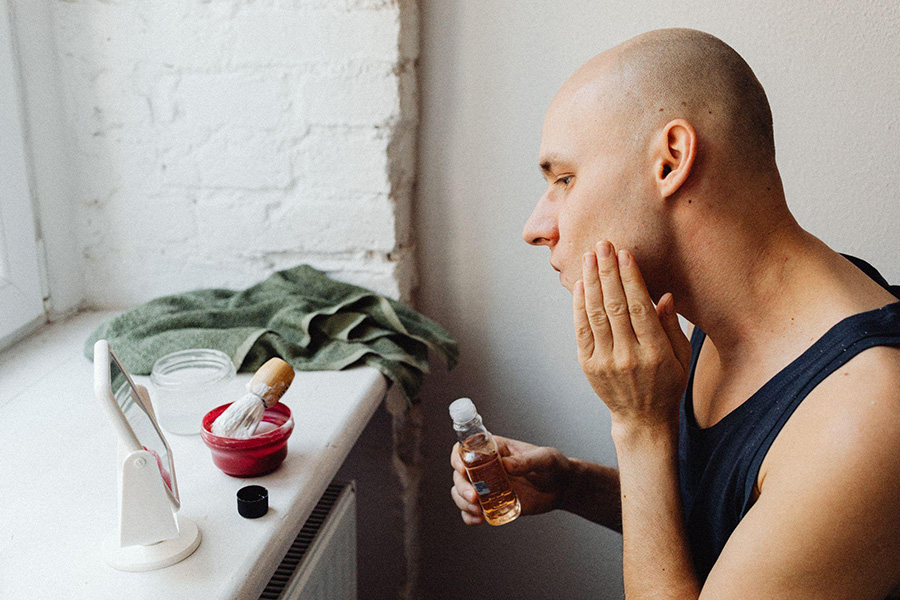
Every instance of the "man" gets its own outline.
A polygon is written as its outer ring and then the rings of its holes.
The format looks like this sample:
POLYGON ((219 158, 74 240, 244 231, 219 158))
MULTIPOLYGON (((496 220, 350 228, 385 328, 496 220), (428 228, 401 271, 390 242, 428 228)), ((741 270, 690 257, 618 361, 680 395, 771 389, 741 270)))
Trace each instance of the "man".
MULTIPOLYGON (((749 67, 734 50, 710 34, 684 29, 649 32, 599 55, 578 69, 559 91, 545 115, 539 162, 549 185, 523 230, 527 243, 548 247, 563 285, 572 292, 578 359, 591 385, 610 410, 619 470, 564 456, 557 450, 497 437, 500 451, 526 515, 562 508, 623 533, 624 582, 627 599, 884 598, 900 585, 900 323, 900 302, 880 275, 865 262, 838 254, 797 224, 787 207, 775 159, 771 114, 765 93, 749 67), (695 325, 691 343, 680 330, 675 310, 695 325)), ((455 486, 450 492, 468 525, 484 521, 455 447, 451 453, 455 486)))

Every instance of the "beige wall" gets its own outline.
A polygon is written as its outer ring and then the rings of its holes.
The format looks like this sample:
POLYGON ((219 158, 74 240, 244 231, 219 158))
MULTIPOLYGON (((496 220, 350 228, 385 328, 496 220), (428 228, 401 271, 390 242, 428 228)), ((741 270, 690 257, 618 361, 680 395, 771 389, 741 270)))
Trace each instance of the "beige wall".
POLYGON ((420 168, 416 223, 420 280, 418 307, 447 326, 461 340, 462 362, 457 371, 432 375, 425 390, 427 474, 424 488, 422 598, 437 599, 470 595, 497 598, 621 598, 621 538, 566 513, 525 519, 501 528, 466 528, 451 502, 448 452, 455 439, 445 407, 456 397, 470 394, 493 432, 559 448, 568 454, 614 465, 608 413, 585 382, 575 359, 568 292, 561 288, 548 263, 548 250, 528 247, 521 239, 521 227, 544 187, 536 162, 543 113, 562 80, 590 56, 645 30, 676 26, 700 28, 721 37, 745 57, 767 90, 773 110, 779 161, 790 205, 801 224, 835 248, 867 259, 893 283, 900 283, 900 196, 895 189, 900 123, 900 12, 896 0, 796 2, 774 0, 664 3, 635 0, 631 2, 423 0, 422 23, 420 168))

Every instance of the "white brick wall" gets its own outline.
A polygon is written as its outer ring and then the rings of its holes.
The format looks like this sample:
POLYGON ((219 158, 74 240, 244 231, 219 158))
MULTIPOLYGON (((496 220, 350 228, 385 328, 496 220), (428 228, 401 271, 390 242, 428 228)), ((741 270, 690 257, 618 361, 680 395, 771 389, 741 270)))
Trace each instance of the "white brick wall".
POLYGON ((279 269, 306 262, 341 278, 395 297, 408 298, 415 283, 410 237, 410 205, 415 165, 416 96, 414 66, 418 49, 416 0, 106 0, 68 0, 53 5, 54 32, 68 129, 66 142, 76 180, 71 189, 88 306, 123 307, 164 294, 205 286, 244 287, 279 269))

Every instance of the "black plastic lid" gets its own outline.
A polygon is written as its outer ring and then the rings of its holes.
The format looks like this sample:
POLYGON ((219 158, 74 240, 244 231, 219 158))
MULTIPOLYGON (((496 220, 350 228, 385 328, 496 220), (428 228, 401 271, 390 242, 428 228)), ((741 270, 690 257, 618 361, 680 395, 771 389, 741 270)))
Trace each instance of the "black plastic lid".
POLYGON ((237 501, 238 511, 241 516, 249 519, 262 517, 268 512, 268 492, 265 487, 257 485, 252 485, 241 488, 237 493, 237 501))

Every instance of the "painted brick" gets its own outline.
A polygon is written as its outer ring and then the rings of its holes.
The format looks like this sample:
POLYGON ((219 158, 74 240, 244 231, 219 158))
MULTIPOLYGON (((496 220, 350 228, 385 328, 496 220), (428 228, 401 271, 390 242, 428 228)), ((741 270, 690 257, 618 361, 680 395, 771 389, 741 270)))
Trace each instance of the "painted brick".
POLYGON ((388 138, 373 130, 357 130, 329 129, 318 129, 309 135, 297 149, 294 161, 298 178, 304 186, 321 189, 386 194, 390 193, 390 183, 388 175, 389 161, 387 152, 388 138))
POLYGON ((112 127, 137 126, 148 124, 151 120, 151 111, 149 103, 133 89, 133 79, 129 73, 118 70, 106 70, 99 72, 92 80, 92 118, 89 125, 94 129, 89 134, 94 135, 103 129, 112 127))
POLYGON ((148 198, 139 193, 119 194, 114 202, 110 202, 104 209, 107 219, 108 230, 107 246, 113 248, 126 248, 132 246, 144 248, 184 243, 194 238, 197 232, 197 223, 193 199, 189 197, 148 198))
POLYGON ((399 79, 391 70, 382 67, 374 72, 358 76, 309 76, 303 87, 303 105, 305 109, 305 120, 314 125, 320 124, 331 125, 356 125, 379 124, 398 117, 400 112, 399 79))
POLYGON ((180 81, 180 75, 169 67, 166 71, 154 73, 146 92, 140 93, 141 99, 145 99, 149 107, 151 123, 171 123, 176 119, 178 112, 175 100, 175 92, 180 81))
POLYGON ((379 10, 396 8, 398 5, 398 0, 343 0, 346 2, 346 6, 350 9, 372 9, 379 10))
POLYGON ((332 278, 369 289, 390 298, 400 299, 402 286, 398 283, 395 270, 393 267, 377 270, 378 271, 358 270, 337 271, 328 273, 332 278))
POLYGON ((54 26, 73 165, 79 176, 72 186, 88 305, 122 307, 163 294, 199 287, 246 287, 277 269, 307 262, 338 278, 396 297, 409 298, 416 279, 410 246, 412 184, 414 179, 416 106, 414 58, 418 50, 414 0, 226 0, 190 4, 179 0, 96 2, 72 0, 54 4, 54 26))
POLYGON ((187 254, 183 250, 164 247, 149 250, 129 247, 121 249, 111 249, 106 252, 108 260, 99 262, 85 273, 85 288, 95 290, 96 304, 112 308, 126 308, 151 298, 197 289, 217 287, 242 289, 270 274, 258 269, 248 269, 247 262, 228 259, 220 256, 208 257, 187 254))
POLYGON ((338 12, 327 10, 271 10, 261 11, 242 10, 233 20, 234 39, 230 60, 234 65, 294 65, 318 61, 360 59, 396 62, 398 54, 399 17, 396 11, 372 11, 338 12))
POLYGON ((227 55, 227 49, 233 45, 229 19, 233 11, 233 2, 188 3, 177 0, 168 0, 164 2, 143 2, 133 0, 116 3, 95 3, 55 2, 55 23, 58 46, 62 51, 90 65, 103 66, 127 65, 142 60, 150 60, 158 64, 169 64, 187 67, 207 68, 222 65, 227 55))
POLYGON ((399 4, 398 0, 262 0, 263 4, 279 8, 326 8, 334 10, 346 11, 357 10, 396 10, 399 4))
POLYGON ((312 255, 308 253, 284 252, 269 256, 235 258, 231 257, 186 254, 169 248, 145 249, 126 248, 108 251, 110 261, 100 264, 86 274, 86 286, 103 290, 104 305, 113 308, 124 308, 147 299, 194 289, 216 287, 243 289, 263 279, 273 272, 300 264, 309 264, 337 280, 361 286, 395 299, 403 297, 404 284, 398 282, 398 263, 366 258, 359 255, 312 255), (122 278, 124 272, 129 276, 122 278))
POLYGON ((226 192, 206 193, 198 199, 196 210, 198 226, 197 246, 210 255, 246 255, 250 245, 254 244, 259 237, 266 235, 267 212, 280 203, 282 194, 275 192, 226 192))
POLYGON ((150 144, 136 143, 123 134, 123 129, 113 128, 108 130, 101 130, 100 134, 80 139, 79 151, 73 154, 72 163, 79 171, 91 174, 79 179, 76 185, 72 186, 74 199, 79 202, 104 204, 119 193, 129 190, 140 190, 149 194, 159 190, 158 178, 154 168, 156 157, 155 148, 150 144))
POLYGON ((280 9, 317 8, 322 8, 345 11, 354 10, 389 10, 398 8, 398 0, 257 0, 256 4, 280 9))
POLYGON ((353 251, 366 251, 386 253, 392 251, 396 244, 394 232, 394 206, 389 197, 377 195, 358 199, 323 202, 297 200, 283 203, 272 211, 261 235, 249 244, 251 248, 263 251, 294 250, 335 253, 353 251))
POLYGON ((169 183, 207 188, 267 189, 287 187, 291 180, 290 157, 270 133, 251 128, 226 127, 216 131, 208 140, 202 141, 186 155, 168 154, 159 167, 165 172, 164 180, 169 183))
POLYGON ((271 128, 277 125, 287 106, 283 80, 277 73, 263 72, 265 73, 187 73, 182 75, 174 97, 180 117, 194 124, 212 126, 228 125, 261 128, 271 128))

